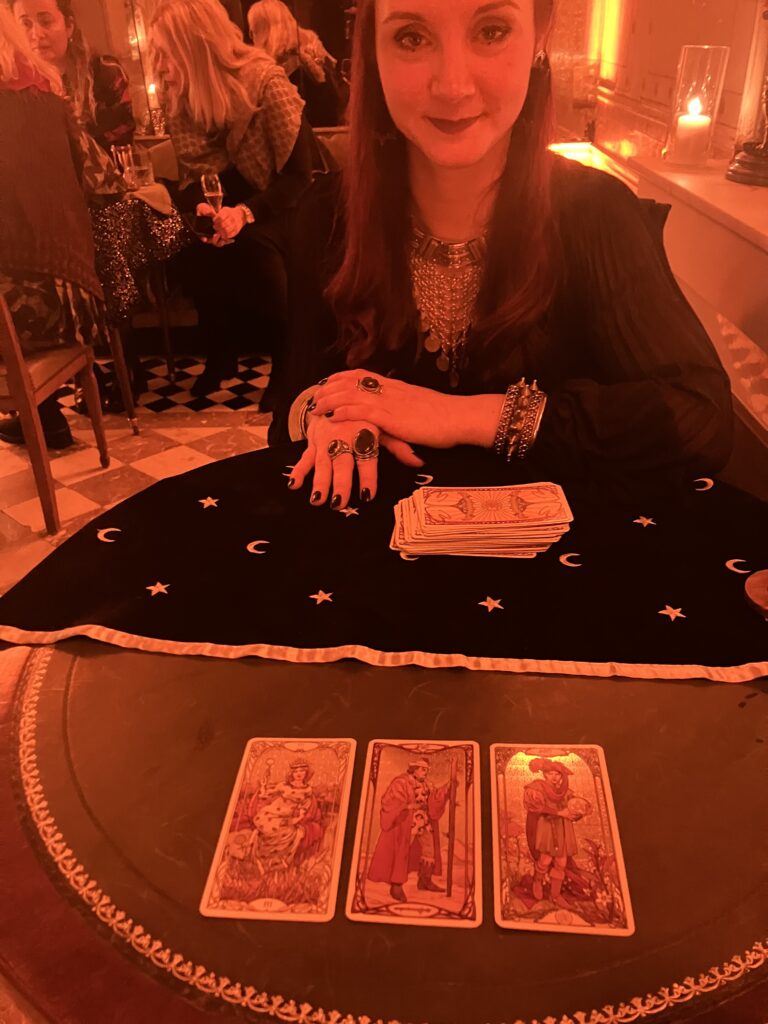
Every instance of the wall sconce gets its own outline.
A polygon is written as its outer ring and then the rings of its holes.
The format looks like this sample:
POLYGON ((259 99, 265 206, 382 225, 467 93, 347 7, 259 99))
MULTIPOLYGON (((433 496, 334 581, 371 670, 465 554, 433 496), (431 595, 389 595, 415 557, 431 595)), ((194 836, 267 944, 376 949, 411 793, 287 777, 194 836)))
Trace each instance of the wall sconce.
POLYGON ((683 46, 678 67, 671 121, 663 155, 670 163, 686 166, 703 165, 709 153, 714 125, 720 103, 729 53, 729 46, 683 46))

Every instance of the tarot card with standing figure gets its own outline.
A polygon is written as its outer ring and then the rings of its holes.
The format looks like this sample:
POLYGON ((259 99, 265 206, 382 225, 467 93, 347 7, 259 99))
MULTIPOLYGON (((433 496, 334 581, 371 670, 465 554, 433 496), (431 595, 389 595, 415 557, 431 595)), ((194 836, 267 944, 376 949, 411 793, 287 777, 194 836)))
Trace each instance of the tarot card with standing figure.
POLYGON ((360 803, 346 914, 352 920, 403 925, 477 927, 482 921, 478 744, 468 741, 373 740, 369 745, 360 803))
POLYGON ((218 917, 316 922, 329 921, 334 915, 356 742, 352 739, 318 739, 308 740, 257 738, 248 741, 231 797, 200 906, 202 915, 218 917))
POLYGON ((589 745, 569 746, 540 746, 517 744, 491 745, 493 850, 495 922, 505 928, 620 936, 634 933, 634 923, 611 791, 602 747, 589 745))

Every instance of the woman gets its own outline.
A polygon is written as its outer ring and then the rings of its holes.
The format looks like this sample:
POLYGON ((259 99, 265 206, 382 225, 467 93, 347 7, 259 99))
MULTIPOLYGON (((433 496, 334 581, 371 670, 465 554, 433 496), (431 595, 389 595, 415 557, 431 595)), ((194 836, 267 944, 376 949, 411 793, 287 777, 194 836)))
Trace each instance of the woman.
POLYGON ((548 62, 542 50, 552 18, 552 0, 531 0, 485 5, 478 0, 409 0, 407 16, 395 0, 364 0, 358 5, 350 114, 350 152, 337 219, 334 196, 326 185, 299 220, 294 275, 300 292, 287 390, 295 404, 278 409, 271 441, 306 434, 308 444, 288 483, 295 489, 312 473, 311 502, 344 508, 350 497, 356 464, 362 501, 375 496, 377 439, 410 466, 419 463, 410 445, 495 447, 503 459, 526 455, 543 478, 675 477, 717 470, 727 460, 732 436, 729 382, 701 325, 681 295, 639 201, 613 177, 556 157, 548 151, 551 99, 548 62))
POLYGON ((326 49, 316 32, 300 27, 283 0, 258 0, 248 10, 248 27, 253 44, 269 53, 284 69, 306 103, 306 116, 312 127, 331 127, 341 124, 347 99, 345 85, 336 71, 336 61, 326 49))
MULTIPOLYGON (((41 58, 6 8, 0 8, 0 137, 13 140, 13 160, 0 160, 0 293, 8 303, 24 352, 66 343, 94 344, 104 328, 103 295, 94 267, 94 248, 84 190, 90 194, 111 185, 93 159, 93 144, 75 124, 56 69, 41 58)), ((39 411, 48 447, 59 449, 73 444, 72 433, 54 396, 40 404, 39 411)), ((18 418, 13 417, 0 425, 0 439, 13 444, 25 443, 18 418)))
POLYGON ((181 170, 180 205, 205 216, 213 216, 214 233, 209 246, 195 246, 187 253, 184 270, 191 280, 208 361, 205 373, 196 381, 193 391, 199 395, 217 390, 222 379, 235 373, 238 336, 251 331, 252 320, 260 321, 261 347, 280 357, 284 329, 286 290, 280 219, 311 182, 314 152, 311 131, 302 117, 303 103, 281 68, 267 54, 245 44, 240 33, 217 0, 165 0, 158 6, 150 26, 150 41, 169 116, 169 129, 181 170), (203 173, 220 175, 226 205, 218 213, 201 199, 199 179, 203 173))
POLYGON ((13 7, 14 14, 26 31, 33 50, 57 69, 72 102, 76 116, 82 125, 107 152, 113 144, 118 146, 131 144, 135 129, 128 79, 119 62, 113 57, 92 55, 74 16, 71 0, 15 0, 13 7))

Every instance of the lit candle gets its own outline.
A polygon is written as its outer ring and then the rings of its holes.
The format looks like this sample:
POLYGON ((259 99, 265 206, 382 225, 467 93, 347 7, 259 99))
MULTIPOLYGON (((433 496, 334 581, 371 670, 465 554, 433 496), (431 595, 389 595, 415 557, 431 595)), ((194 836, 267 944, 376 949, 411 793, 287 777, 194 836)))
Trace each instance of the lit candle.
POLYGON ((688 103, 688 113, 681 115, 677 118, 673 158, 676 162, 691 164, 703 161, 706 157, 708 150, 712 118, 701 113, 703 108, 700 100, 697 96, 688 103))
POLYGON ((158 109, 159 107, 159 103, 156 95, 157 91, 156 84, 153 82, 148 85, 147 89, 149 106, 149 110, 158 109))

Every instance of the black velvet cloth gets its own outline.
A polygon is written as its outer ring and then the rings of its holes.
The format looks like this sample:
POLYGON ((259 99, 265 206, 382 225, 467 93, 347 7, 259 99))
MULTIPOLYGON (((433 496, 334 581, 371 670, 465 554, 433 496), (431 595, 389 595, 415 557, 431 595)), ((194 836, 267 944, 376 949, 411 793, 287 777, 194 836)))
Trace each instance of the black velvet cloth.
MULTIPOLYGON (((101 515, 58 549, 0 600, 0 639, 45 642, 80 633, 128 646, 233 657, 254 653, 293 660, 324 660, 353 655, 376 664, 416 663, 598 674, 659 675, 743 679, 768 672, 768 624, 744 599, 744 575, 726 568, 732 558, 744 572, 768 568, 767 507, 750 496, 721 483, 689 480, 675 492, 604 496, 592 488, 566 489, 575 518, 571 529, 555 547, 531 560, 437 557, 406 561, 389 549, 395 502, 416 489, 416 473, 382 454, 379 495, 369 506, 353 500, 358 515, 309 506, 309 485, 299 494, 286 489, 286 467, 298 459, 298 443, 231 458, 158 483, 101 515), (501 600, 504 609, 489 612, 479 604, 489 596, 501 600), (558 561, 563 553, 577 553, 571 568, 558 561), (255 555, 246 550, 251 541, 268 541, 255 555), (159 582, 169 587, 153 597, 147 588, 159 582), (722 671, 760 662, 763 669, 722 671), (658 614, 668 608, 682 610, 681 618, 658 614), (333 597, 319 604, 312 596, 322 591, 333 597), (99 530, 119 529, 100 542, 99 530), (207 509, 201 502, 208 497, 218 502, 207 509), (654 521, 646 526, 634 521, 642 516, 654 521), (407 652, 444 656, 436 660, 407 652)), ((423 451, 433 485, 499 484, 532 476, 530 466, 507 467, 485 451, 458 449, 448 452, 423 451)))

